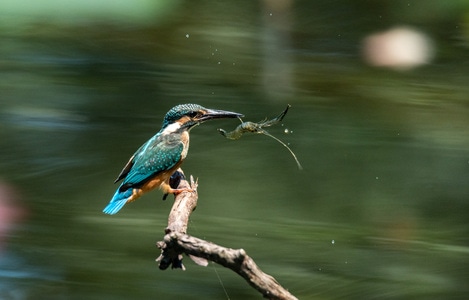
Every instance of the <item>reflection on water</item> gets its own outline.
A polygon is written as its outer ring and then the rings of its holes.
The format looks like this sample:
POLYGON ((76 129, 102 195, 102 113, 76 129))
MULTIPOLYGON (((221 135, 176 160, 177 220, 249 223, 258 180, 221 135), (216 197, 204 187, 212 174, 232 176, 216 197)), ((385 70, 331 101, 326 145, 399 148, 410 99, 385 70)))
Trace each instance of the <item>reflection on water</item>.
POLYGON ((356 44, 376 29, 367 16, 376 12, 373 7, 338 11, 331 3, 290 3, 282 26, 270 20, 268 0, 262 7, 252 1, 245 7, 219 0, 216 4, 181 4, 164 22, 143 28, 139 26, 29 23, 13 28, 6 23, 1 25, 0 138, 0 178, 22 197, 13 210, 0 207, 0 240, 3 247, 0 258, 0 297, 12 299, 92 299, 226 299, 224 288, 231 299, 259 299, 259 295, 231 272, 217 266, 199 267, 186 260, 187 271, 159 271, 154 260, 159 254, 154 244, 161 239, 172 200, 162 201, 158 190, 125 207, 116 217, 100 213, 116 189, 112 182, 135 149, 160 129, 164 113, 177 103, 194 102, 205 106, 244 113, 247 122, 277 115, 289 102, 292 107, 282 124, 269 128, 269 132, 286 142, 296 154, 305 170, 300 172, 284 147, 265 135, 246 135, 234 142, 220 136, 216 128, 233 128, 239 124, 237 120, 218 120, 193 128, 189 156, 183 167, 186 173, 199 177, 199 206, 192 216, 188 233, 228 247, 244 248, 264 271, 272 275, 300 299, 367 299, 371 298, 416 299, 462 298, 468 293, 468 229, 469 121, 467 73, 459 47, 441 39, 447 55, 431 65, 407 72, 372 69, 363 65, 356 44), (344 20, 353 20, 355 26, 344 26, 344 20))

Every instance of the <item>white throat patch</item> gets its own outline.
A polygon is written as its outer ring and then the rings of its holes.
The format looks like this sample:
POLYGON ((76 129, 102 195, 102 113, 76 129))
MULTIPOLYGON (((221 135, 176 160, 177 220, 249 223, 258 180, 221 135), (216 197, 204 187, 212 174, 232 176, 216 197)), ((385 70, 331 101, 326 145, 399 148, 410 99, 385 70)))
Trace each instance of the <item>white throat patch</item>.
POLYGON ((177 131, 181 128, 181 124, 177 122, 176 122, 169 125, 163 130, 162 134, 169 134, 173 133, 177 131))

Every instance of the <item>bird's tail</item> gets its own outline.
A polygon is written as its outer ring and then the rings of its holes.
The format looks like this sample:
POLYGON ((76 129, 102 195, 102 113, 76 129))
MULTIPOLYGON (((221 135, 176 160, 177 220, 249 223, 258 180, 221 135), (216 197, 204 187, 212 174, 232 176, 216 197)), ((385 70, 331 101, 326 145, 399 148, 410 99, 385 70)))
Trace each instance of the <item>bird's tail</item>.
POLYGON ((115 214, 125 205, 127 201, 132 195, 132 188, 128 189, 124 191, 120 191, 119 187, 111 200, 108 205, 104 208, 103 212, 111 215, 115 214))

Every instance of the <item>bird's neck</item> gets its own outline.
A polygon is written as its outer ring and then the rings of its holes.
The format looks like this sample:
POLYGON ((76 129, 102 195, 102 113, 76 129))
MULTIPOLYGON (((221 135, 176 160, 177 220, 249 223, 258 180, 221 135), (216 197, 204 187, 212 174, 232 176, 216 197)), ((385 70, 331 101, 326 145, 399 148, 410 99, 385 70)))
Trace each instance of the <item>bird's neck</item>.
POLYGON ((163 129, 161 133, 164 135, 172 134, 176 133, 180 133, 183 129, 182 125, 178 122, 176 122, 168 125, 163 129))
POLYGON ((175 122, 175 123, 170 124, 160 131, 160 139, 164 139, 168 141, 170 141, 170 143, 178 142, 182 142, 184 146, 181 155, 183 159, 186 157, 189 146, 189 135, 188 128, 184 126, 180 123, 179 122, 175 122))

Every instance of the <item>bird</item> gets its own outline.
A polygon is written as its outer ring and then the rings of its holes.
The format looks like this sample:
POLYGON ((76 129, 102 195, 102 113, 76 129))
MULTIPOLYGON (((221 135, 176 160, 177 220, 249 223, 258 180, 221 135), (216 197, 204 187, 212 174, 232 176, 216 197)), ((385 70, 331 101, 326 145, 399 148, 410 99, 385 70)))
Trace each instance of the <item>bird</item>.
POLYGON ((161 130, 141 146, 131 157, 118 176, 114 183, 122 181, 108 205, 104 208, 103 212, 112 215, 117 213, 126 203, 133 202, 144 194, 156 188, 160 188, 165 194, 178 194, 188 189, 175 189, 170 186, 169 181, 170 177, 180 166, 185 159, 187 155, 189 147, 189 133, 192 128, 208 120, 223 118, 240 118, 244 115, 234 112, 213 109, 209 109, 197 104, 180 104, 170 109, 166 114, 163 121, 161 130))

